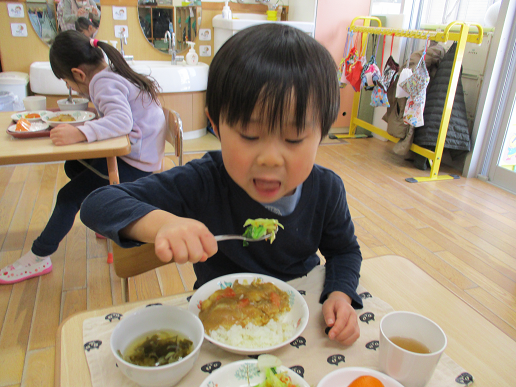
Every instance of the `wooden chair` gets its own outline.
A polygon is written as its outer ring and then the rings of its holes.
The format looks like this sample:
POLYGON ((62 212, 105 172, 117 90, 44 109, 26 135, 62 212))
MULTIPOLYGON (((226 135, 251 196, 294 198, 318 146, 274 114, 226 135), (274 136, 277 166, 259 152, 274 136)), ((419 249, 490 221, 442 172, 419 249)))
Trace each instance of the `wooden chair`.
MULTIPOLYGON (((115 273, 121 278, 122 288, 122 298, 125 303, 129 300, 129 296, 128 279, 135 276, 157 268, 166 264, 158 259, 154 251, 154 244, 145 244, 138 247, 128 248, 122 248, 115 243, 111 243, 113 255, 113 262, 115 273)), ((183 131, 181 118, 178 113, 167 108, 163 108, 167 124, 166 137, 166 141, 174 146, 175 155, 178 159, 178 165, 183 165, 183 131)), ((166 164, 166 160, 171 160, 164 158, 159 173, 171 168, 171 166, 166 164)))
POLYGON ((122 299, 125 303, 129 301, 129 294, 128 279, 135 276, 149 271, 170 263, 173 263, 173 261, 167 263, 163 262, 155 255, 154 248, 154 244, 145 244, 137 247, 129 248, 123 248, 112 242, 113 254, 113 264, 116 275, 121 278, 122 290, 122 299))
MULTIPOLYGON (((178 165, 183 165, 183 128, 182 121, 178 113, 173 110, 164 107, 163 111, 165 115, 167 127, 166 134, 166 141, 173 145, 175 151, 175 155, 178 159, 178 165)), ((166 165, 166 158, 163 158, 162 167, 160 171, 161 172, 165 170, 170 169, 170 167, 166 165)))

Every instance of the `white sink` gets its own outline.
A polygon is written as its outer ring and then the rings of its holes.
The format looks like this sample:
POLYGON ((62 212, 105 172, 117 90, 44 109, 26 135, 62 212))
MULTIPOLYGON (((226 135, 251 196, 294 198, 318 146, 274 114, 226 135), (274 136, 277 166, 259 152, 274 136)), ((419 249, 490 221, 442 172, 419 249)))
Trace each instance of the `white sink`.
POLYGON ((315 36, 315 23, 302 21, 268 21, 266 14, 240 13, 232 13, 232 19, 223 19, 221 14, 216 15, 212 20, 212 24, 214 29, 214 52, 217 52, 224 42, 240 30, 259 24, 272 23, 285 24, 300 29, 311 36, 315 36))
MULTIPOLYGON (((151 76, 157 81, 161 88, 161 93, 172 93, 200 91, 206 91, 209 65, 203 63, 199 63, 194 66, 187 65, 183 62, 173 66, 170 61, 136 61, 130 61, 129 65, 138 73, 151 76)), ((30 67, 30 87, 33 93, 48 95, 68 95, 68 90, 64 81, 56 78, 51 69, 49 62, 33 62, 30 67)))
POLYGON ((172 66, 171 61, 137 61, 128 62, 135 72, 145 75, 149 75, 157 81, 161 88, 162 93, 192 92, 195 91, 205 91, 207 87, 209 65, 200 62, 196 65, 187 65, 184 61, 172 66))

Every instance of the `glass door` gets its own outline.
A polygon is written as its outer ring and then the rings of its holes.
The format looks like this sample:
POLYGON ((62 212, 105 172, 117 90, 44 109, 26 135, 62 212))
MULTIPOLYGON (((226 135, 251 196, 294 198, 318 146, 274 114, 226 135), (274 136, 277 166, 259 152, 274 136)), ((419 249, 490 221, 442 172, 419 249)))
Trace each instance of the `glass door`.
MULTIPOLYGON (((514 12, 514 2, 511 7, 499 11, 505 11, 505 21, 502 35, 504 43, 504 51, 500 68, 498 83, 494 85, 497 101, 490 110, 492 130, 481 175, 486 175, 491 183, 516 194, 516 78, 516 16, 514 12)), ((509 4, 502 2, 502 7, 509 4)))
POLYGON ((512 76, 512 80, 506 101, 504 112, 500 121, 500 128, 496 140, 491 165, 488 173, 489 181, 492 183, 516 194, 516 103, 516 80, 512 76))

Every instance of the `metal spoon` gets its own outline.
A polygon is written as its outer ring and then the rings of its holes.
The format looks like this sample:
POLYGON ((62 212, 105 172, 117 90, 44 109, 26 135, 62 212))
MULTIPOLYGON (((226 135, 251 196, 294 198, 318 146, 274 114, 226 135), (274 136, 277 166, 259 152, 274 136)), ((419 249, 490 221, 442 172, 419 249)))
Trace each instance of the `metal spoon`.
POLYGON ((72 97, 72 90, 70 86, 69 89, 69 95, 67 99, 67 103, 72 104, 74 103, 72 97))
POLYGON ((219 235, 215 236, 216 241, 235 240, 241 240, 245 241, 252 242, 262 241, 271 237, 273 235, 271 234, 266 234, 259 238, 255 239, 250 238, 242 236, 243 235, 219 235))

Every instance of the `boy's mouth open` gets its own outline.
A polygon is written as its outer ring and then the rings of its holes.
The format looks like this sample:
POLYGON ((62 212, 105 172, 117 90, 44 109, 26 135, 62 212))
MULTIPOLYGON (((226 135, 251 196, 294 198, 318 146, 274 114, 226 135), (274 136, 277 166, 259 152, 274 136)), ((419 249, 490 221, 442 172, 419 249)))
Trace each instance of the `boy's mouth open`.
POLYGON ((276 195, 281 186, 281 182, 277 180, 254 179, 253 181, 256 189, 261 195, 270 196, 276 195))

